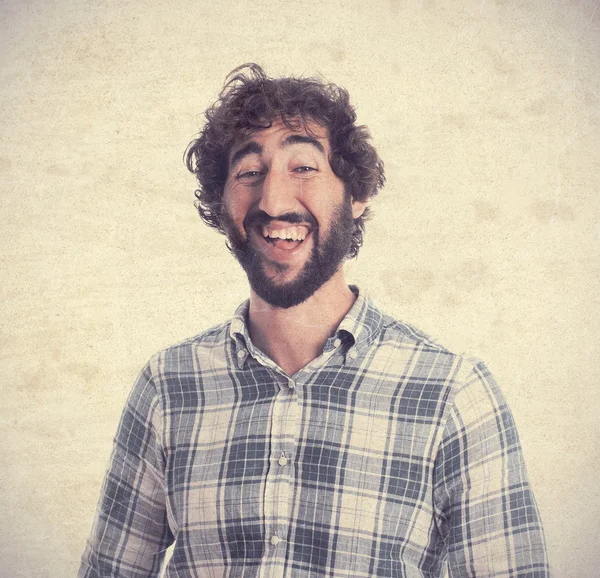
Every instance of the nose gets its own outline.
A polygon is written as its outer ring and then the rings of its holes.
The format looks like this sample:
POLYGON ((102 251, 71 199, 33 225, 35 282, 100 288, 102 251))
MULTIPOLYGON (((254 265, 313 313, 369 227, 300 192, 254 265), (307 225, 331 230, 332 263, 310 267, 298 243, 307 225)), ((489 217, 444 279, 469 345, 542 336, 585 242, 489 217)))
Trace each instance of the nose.
POLYGON ((296 208, 296 198, 294 188, 285 175, 284 171, 270 170, 264 178, 261 188, 261 196, 258 207, 260 209, 272 217, 276 217, 289 212, 293 212, 296 208))

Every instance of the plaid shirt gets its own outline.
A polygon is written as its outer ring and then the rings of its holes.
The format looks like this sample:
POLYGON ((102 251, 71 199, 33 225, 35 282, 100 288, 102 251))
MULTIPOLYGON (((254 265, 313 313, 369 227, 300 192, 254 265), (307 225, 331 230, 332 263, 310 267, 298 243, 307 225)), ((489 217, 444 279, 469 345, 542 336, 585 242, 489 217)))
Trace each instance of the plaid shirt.
POLYGON ((528 479, 512 415, 485 364, 453 354, 411 326, 385 315, 362 293, 318 358, 290 377, 250 342, 246 321, 248 302, 242 303, 231 320, 153 356, 136 381, 121 418, 92 533, 83 556, 78 578, 159 576, 167 546, 176 543, 166 571, 166 577, 368 577, 440 577, 448 565, 450 576, 548 577, 549 571, 540 517, 528 479))

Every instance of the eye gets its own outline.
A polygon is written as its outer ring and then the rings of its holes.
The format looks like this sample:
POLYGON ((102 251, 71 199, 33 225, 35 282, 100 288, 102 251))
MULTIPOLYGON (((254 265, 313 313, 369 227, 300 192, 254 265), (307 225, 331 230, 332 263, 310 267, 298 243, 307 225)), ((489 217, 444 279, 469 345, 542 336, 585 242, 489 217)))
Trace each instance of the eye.
POLYGON ((307 173, 312 171, 316 171, 317 169, 313 167, 307 166, 302 166, 292 169, 297 173, 307 173))
POLYGON ((238 180, 247 181, 252 181, 257 179, 261 177, 263 173, 262 172, 262 171, 253 170, 251 171, 247 171, 239 173, 236 177, 238 180))

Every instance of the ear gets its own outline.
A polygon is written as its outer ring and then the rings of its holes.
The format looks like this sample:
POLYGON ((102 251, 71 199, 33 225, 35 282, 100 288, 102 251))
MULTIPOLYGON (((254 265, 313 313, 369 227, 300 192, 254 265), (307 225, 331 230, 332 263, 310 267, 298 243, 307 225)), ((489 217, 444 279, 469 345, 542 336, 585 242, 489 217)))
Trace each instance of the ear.
POLYGON ((360 217, 364 212, 367 206, 367 201, 358 201, 354 200, 353 202, 352 200, 352 209, 353 219, 356 219, 360 217))

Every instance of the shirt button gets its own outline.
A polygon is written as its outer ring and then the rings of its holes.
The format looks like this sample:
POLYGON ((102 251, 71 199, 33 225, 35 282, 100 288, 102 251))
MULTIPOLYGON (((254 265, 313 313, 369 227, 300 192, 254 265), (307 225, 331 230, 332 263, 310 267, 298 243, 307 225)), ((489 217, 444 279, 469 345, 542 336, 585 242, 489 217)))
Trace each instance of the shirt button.
POLYGON ((277 535, 273 535, 271 539, 271 543, 273 546, 277 546, 280 541, 280 539, 277 535))
POLYGON ((358 352, 355 350, 357 349, 351 349, 348 353, 349 357, 352 359, 356 359, 358 355, 358 352))
POLYGON ((237 353, 238 358, 242 359, 245 355, 245 351, 242 349, 240 349, 237 353))
POLYGON ((334 341, 334 345, 336 348, 340 346, 341 344, 341 339, 337 338, 334 341))
POLYGON ((287 465, 288 461, 288 460, 283 454, 279 459, 278 461, 279 465, 283 467, 287 465))
POLYGON ((288 383, 290 389, 294 389, 295 387, 295 385, 294 381, 290 380, 288 383))

